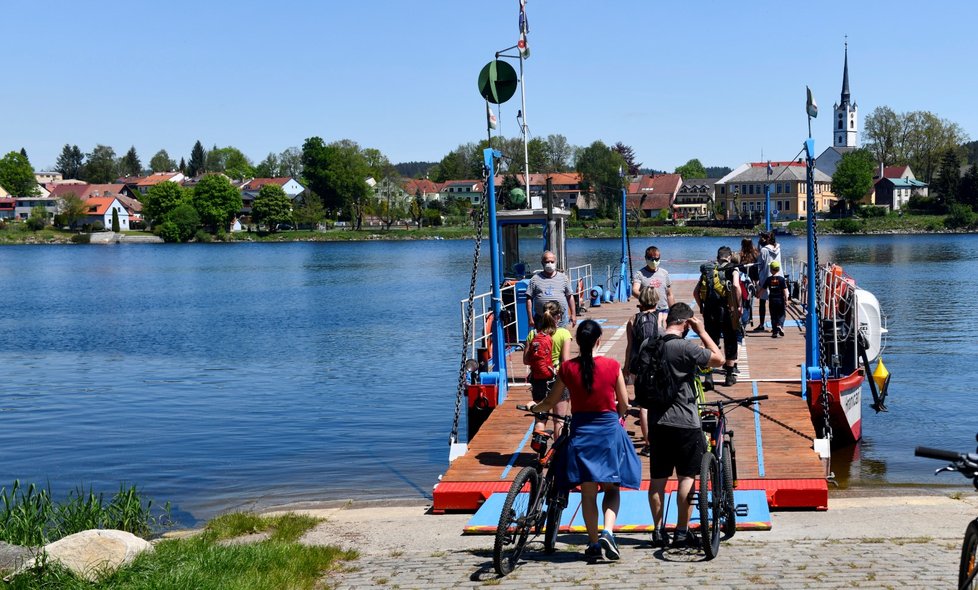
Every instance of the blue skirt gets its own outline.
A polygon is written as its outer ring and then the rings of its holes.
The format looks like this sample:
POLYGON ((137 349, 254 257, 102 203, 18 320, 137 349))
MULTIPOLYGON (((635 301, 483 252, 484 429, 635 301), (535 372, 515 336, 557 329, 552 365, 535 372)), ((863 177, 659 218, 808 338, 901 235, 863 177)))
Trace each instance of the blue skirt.
POLYGON ((557 472, 565 474, 564 485, 570 488, 585 482, 610 483, 617 483, 624 487, 635 489, 639 489, 641 482, 641 462, 624 427, 619 423, 617 412, 596 412, 594 413, 575 413, 572 419, 571 436, 563 456, 565 467, 557 472))

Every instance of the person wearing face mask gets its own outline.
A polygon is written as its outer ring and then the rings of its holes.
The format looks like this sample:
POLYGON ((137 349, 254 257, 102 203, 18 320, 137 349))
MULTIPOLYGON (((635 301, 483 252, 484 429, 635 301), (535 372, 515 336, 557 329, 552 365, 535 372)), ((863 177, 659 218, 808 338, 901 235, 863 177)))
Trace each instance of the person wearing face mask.
POLYGON ((651 246, 646 249, 645 254, 646 265, 634 272, 632 279, 632 295, 637 298, 640 294, 643 287, 650 286, 654 288, 658 295, 658 305, 656 309, 658 316, 660 328, 665 328, 665 318, 670 308, 675 302, 671 289, 671 282, 669 272, 660 266, 661 255, 660 251, 656 246, 651 246))
POLYGON ((575 311, 573 303, 573 293, 568 277, 563 273, 556 270, 556 255, 550 250, 544 252, 541 260, 543 267, 543 271, 538 272, 530 279, 527 287, 526 296, 527 313, 530 327, 534 327, 536 318, 543 314, 543 305, 548 301, 554 301, 561 306, 561 316, 560 327, 574 326, 576 324, 575 311))
POLYGON ((701 457, 706 448, 697 405, 699 401, 695 383, 698 367, 720 367, 725 357, 688 304, 680 302, 671 306, 668 313, 665 336, 674 336, 663 343, 661 357, 673 386, 679 390, 676 399, 668 408, 649 408, 650 472, 649 502, 655 528, 653 532, 653 544, 664 548, 668 541, 663 529, 664 494, 668 478, 675 472, 678 479, 678 507, 677 522, 672 546, 681 548, 698 546, 695 536, 687 530, 693 506, 690 500, 695 479, 700 472, 701 457), (700 343, 685 338, 690 329, 699 336, 700 343))

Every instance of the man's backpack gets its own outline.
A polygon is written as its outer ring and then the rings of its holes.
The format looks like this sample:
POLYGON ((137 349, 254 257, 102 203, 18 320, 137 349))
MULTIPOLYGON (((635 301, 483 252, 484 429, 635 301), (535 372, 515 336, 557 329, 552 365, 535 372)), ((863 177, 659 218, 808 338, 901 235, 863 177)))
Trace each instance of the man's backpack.
POLYGON ((637 313, 632 322, 632 341, 633 345, 630 356, 628 360, 628 371, 633 374, 638 374, 638 360, 641 343, 650 338, 657 338, 659 334, 658 327, 658 315, 656 311, 650 312, 641 312, 637 313))
POLYGON ((635 370, 636 378, 634 385, 637 405, 655 411, 663 412, 676 402, 679 396, 679 389, 678 384, 674 383, 672 372, 663 360, 663 351, 666 342, 681 338, 674 334, 666 334, 660 337, 650 338, 643 341, 639 349, 635 370))
POLYGON ((542 331, 536 331, 530 344, 529 361, 530 372, 531 378, 539 380, 548 380, 553 378, 556 374, 552 360, 553 342, 552 336, 542 331))
POLYGON ((728 295, 728 284, 724 279, 719 266, 714 262, 709 262, 701 265, 700 270, 701 274, 698 283, 698 287, 701 301, 705 307, 716 309, 722 308, 726 303, 728 295))

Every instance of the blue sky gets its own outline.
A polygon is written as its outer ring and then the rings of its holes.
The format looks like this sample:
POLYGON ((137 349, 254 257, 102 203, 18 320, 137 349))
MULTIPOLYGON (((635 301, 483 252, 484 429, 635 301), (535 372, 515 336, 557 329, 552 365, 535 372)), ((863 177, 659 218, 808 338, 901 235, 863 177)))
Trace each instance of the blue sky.
MULTIPOLYGON (((316 134, 329 141, 347 138, 381 150, 393 161, 437 160, 460 143, 478 140, 484 135, 484 105, 475 85, 478 72, 494 53, 517 42, 518 1, 425 0, 279 1, 273 2, 205 0, 156 3, 106 0, 4 2, 4 82, 0 87, 0 153, 25 147, 36 169, 52 167, 64 143, 76 144, 87 153, 98 143, 110 145, 121 155, 134 144, 144 163, 161 147, 179 161, 199 138, 206 146, 237 146, 256 162, 316 134)), ((528 0, 531 57, 526 61, 527 119, 532 135, 564 134, 572 144, 585 145, 595 140, 629 143, 645 166, 669 170, 696 156, 706 165, 734 165, 751 160, 795 157, 807 133, 804 111, 805 84, 812 86, 821 112, 813 127, 818 152, 830 143, 831 109, 841 90, 844 34, 849 36, 850 88, 862 121, 877 106, 886 105, 897 111, 928 110, 960 124, 972 139, 978 139, 977 2, 720 2, 528 0)), ((500 109, 501 132, 516 135, 517 97, 500 109)))

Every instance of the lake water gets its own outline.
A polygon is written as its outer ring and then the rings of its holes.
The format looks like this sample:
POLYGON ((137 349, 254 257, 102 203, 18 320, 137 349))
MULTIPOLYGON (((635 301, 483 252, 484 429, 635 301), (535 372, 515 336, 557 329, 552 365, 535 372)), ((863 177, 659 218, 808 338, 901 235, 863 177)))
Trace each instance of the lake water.
MULTIPOLYGON (((0 381, 0 487, 16 480, 49 483, 57 496, 79 485, 112 493, 121 482, 134 483, 156 501, 171 501, 184 524, 224 511, 293 501, 375 497, 430 497, 432 486, 446 466, 460 351, 459 300, 466 295, 473 253, 470 241, 416 242, 66 246, 12 246, 0 248, 0 280, 7 309, 0 323, 0 355, 5 373, 0 381)), ((886 415, 864 408, 864 440, 853 462, 837 461, 836 472, 854 484, 932 482, 932 464, 912 457, 914 445, 972 449, 975 435, 975 350, 978 237, 974 236, 822 237, 822 258, 839 262, 882 302, 891 332, 883 357, 894 376, 886 415)), ((739 242, 723 238, 659 238, 632 242, 634 264, 641 265, 644 246, 655 242, 672 272, 696 272, 700 260, 714 257, 717 246, 739 242)), ((619 240, 570 240, 569 264, 593 263, 600 278, 619 262, 619 240)), ((785 238, 785 256, 804 254, 804 240, 785 238)), ((534 260, 540 242, 523 244, 534 260)))

